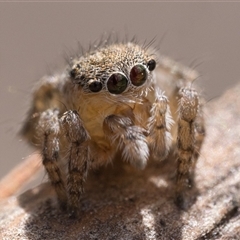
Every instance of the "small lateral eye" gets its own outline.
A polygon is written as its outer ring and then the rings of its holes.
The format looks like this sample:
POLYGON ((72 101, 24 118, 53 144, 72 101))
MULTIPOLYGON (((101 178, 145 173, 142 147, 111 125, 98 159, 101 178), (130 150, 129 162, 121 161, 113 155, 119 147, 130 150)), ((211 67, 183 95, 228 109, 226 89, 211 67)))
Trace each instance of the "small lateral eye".
POLYGON ((107 84, 107 88, 110 93, 115 94, 119 94, 123 92, 127 87, 128 83, 128 81, 125 75, 121 73, 113 73, 108 79, 107 84))
POLYGON ((88 85, 90 86, 88 86, 91 92, 99 92, 102 88, 102 83, 99 81, 93 81, 88 85))
POLYGON ((140 86, 145 83, 145 82, 147 79, 147 72, 145 66, 142 65, 142 64, 138 64, 136 65, 131 69, 130 73, 130 77, 131 81, 134 86, 140 86))
POLYGON ((80 68, 80 65, 78 64, 73 68, 72 69, 70 72, 70 76, 73 78, 75 78, 77 74, 77 72, 80 68))
POLYGON ((73 78, 77 77, 76 76, 76 74, 77 72, 75 68, 70 71, 70 76, 73 78))
POLYGON ((153 71, 155 69, 156 65, 156 61, 153 59, 152 59, 148 61, 147 66, 149 70, 149 71, 153 71))

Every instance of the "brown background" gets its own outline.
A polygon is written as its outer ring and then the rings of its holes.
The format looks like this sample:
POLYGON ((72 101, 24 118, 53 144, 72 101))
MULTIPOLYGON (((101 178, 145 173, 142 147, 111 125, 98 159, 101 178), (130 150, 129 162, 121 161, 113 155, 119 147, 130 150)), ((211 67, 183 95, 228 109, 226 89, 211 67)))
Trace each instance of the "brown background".
POLYGON ((35 82, 43 75, 59 69, 64 63, 64 55, 77 48, 78 40, 83 46, 88 47, 89 42, 97 39, 105 32, 117 31, 124 38, 126 31, 130 37, 136 35, 139 40, 150 40, 156 36, 156 46, 161 40, 160 51, 188 65, 194 61, 193 66, 200 64, 197 68, 203 77, 197 82, 203 86, 203 94, 209 99, 220 96, 223 91, 238 81, 240 73, 240 3, 142 3, 138 2, 124 3, 42 3, 0 3, 0 144, 0 177, 7 173, 12 167, 33 151, 26 143, 21 141, 20 137, 16 135, 21 125, 30 102, 31 90, 35 82))

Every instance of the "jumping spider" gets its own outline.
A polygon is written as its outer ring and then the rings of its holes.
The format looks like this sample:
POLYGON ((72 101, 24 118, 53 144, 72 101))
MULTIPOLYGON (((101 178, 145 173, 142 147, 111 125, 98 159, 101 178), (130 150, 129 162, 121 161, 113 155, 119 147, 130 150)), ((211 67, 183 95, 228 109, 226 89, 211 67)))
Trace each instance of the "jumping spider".
POLYGON ((122 159, 141 169, 145 167, 150 157, 159 161, 166 158, 171 148, 177 148, 176 201, 181 203, 192 178, 195 165, 204 135, 204 127, 200 99, 196 91, 191 86, 193 81, 197 76, 196 72, 177 63, 161 55, 157 57, 154 51, 133 42, 103 45, 77 58, 73 59, 67 68, 59 74, 44 77, 39 83, 34 91, 32 105, 22 130, 22 134, 33 144, 41 147, 42 155, 42 162, 48 174, 50 180, 57 194, 59 202, 62 207, 68 206, 71 215, 78 215, 80 197, 84 190, 83 186, 89 169, 104 165, 112 161, 117 151, 122 152, 122 159), (67 173, 62 170, 64 160, 68 165, 67 173), (64 152, 66 145, 68 150, 64 152))

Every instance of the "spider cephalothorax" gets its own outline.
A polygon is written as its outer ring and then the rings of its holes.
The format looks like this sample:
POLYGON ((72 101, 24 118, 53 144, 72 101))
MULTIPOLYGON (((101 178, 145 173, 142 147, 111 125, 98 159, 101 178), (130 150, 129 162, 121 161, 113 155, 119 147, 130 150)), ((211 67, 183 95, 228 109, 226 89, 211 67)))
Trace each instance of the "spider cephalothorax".
POLYGON ((150 50, 134 43, 123 44, 119 43, 102 47, 73 60, 70 65, 60 74, 43 78, 34 92, 33 98, 33 104, 26 122, 22 131, 29 141, 41 146, 44 166, 55 189, 61 206, 68 206, 72 215, 76 214, 78 210, 80 197, 83 191, 83 186, 87 173, 90 168, 105 164, 113 160, 116 153, 120 151, 124 160, 139 168, 144 168, 149 158, 161 160, 167 157, 173 142, 177 142, 178 156, 178 161, 176 191, 176 197, 180 202, 186 188, 187 182, 191 180, 191 172, 198 154, 204 134, 203 121, 200 114, 201 110, 197 92, 189 87, 195 76, 189 69, 183 68, 178 64, 160 56, 157 64, 156 54, 152 54, 150 50), (65 175, 61 168, 61 162, 68 162, 68 168, 65 175), (162 71, 169 72, 169 78, 163 78, 162 71), (178 95, 179 101, 175 100, 178 95))
POLYGON ((73 82, 82 86, 85 92, 108 92, 112 94, 124 94, 124 92, 132 91, 136 88, 150 83, 151 74, 150 72, 154 70, 156 66, 156 61, 139 46, 132 43, 120 44, 111 45, 90 53, 83 57, 74 60, 70 72, 73 82))

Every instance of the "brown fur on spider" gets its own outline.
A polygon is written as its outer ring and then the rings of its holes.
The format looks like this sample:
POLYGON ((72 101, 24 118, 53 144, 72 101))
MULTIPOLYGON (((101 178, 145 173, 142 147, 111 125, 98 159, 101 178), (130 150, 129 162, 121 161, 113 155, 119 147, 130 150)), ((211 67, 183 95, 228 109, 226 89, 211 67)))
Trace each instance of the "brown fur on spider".
POLYGON ((157 55, 154 49, 131 42, 101 46, 72 60, 69 66, 59 74, 44 77, 35 88, 33 95, 33 103, 21 133, 32 143, 41 147, 43 164, 50 180, 57 194, 61 207, 68 209, 71 216, 77 216, 80 204, 80 197, 84 190, 83 186, 89 169, 111 162, 118 151, 122 152, 122 159, 130 162, 133 166, 143 169, 146 165, 149 157, 160 161, 167 158, 170 149, 177 148, 176 200, 178 204, 182 205, 185 193, 191 183, 195 166, 204 136, 204 126, 201 108, 201 103, 197 91, 192 88, 192 81, 198 77, 196 72, 179 64, 161 55, 157 55), (68 164, 67 172, 62 169, 63 162, 68 164), (62 150, 68 148, 67 154, 62 150))

